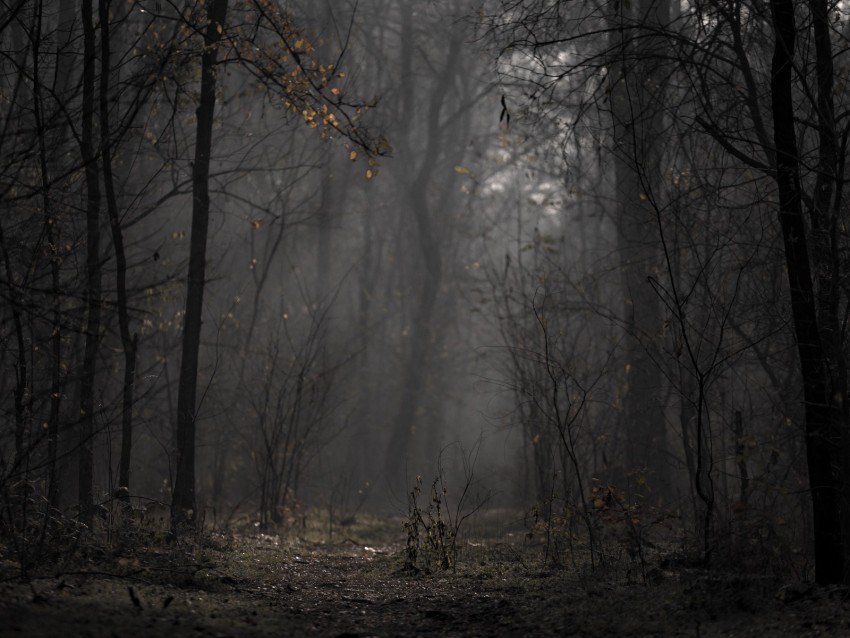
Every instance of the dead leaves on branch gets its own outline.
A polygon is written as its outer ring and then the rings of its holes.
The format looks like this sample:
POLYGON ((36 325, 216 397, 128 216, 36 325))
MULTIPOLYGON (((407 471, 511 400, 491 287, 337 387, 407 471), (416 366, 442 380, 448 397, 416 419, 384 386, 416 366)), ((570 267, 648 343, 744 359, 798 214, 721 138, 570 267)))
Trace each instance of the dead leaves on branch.
MULTIPOLYGON (((353 161, 361 155, 368 161, 367 179, 377 174, 377 158, 391 154, 392 149, 386 139, 370 130, 363 122, 363 116, 377 105, 377 99, 364 100, 354 96, 345 70, 341 68, 345 51, 335 53, 336 59, 328 59, 321 42, 314 40, 299 28, 293 16, 287 12, 278 0, 231 0, 225 24, 218 27, 221 35, 218 67, 221 73, 230 66, 237 66, 253 76, 255 83, 254 95, 262 94, 272 106, 290 117, 301 119, 307 128, 316 130, 323 140, 343 140, 343 152, 353 161)), ((180 82, 183 90, 199 78, 199 64, 193 63, 203 50, 203 35, 209 18, 194 5, 195 9, 187 7, 179 17, 176 27, 164 20, 147 31, 145 56, 163 61, 156 72, 161 81, 180 82)))
POLYGON ((370 159, 389 154, 391 148, 384 138, 372 133, 362 125, 362 116, 376 105, 376 100, 366 101, 351 97, 345 71, 339 68, 342 57, 332 60, 322 59, 321 46, 299 29, 291 15, 275 0, 242 0, 235 3, 223 40, 229 48, 224 57, 224 61, 238 61, 261 83, 273 105, 302 120, 307 127, 318 131, 322 139, 346 138, 346 152, 354 145, 370 159))

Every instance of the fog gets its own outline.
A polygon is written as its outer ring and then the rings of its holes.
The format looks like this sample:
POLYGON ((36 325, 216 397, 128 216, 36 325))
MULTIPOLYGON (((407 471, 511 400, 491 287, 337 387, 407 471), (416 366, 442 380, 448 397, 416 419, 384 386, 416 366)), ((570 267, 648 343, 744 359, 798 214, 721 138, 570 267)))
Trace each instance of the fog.
MULTIPOLYGON (((600 4, 418 1, 302 2, 136 0, 88 16, 71 0, 4 8, 3 111, 0 349, 0 483, 7 502, 21 485, 54 510, 91 520, 93 509, 117 498, 171 506, 174 523, 198 521, 223 529, 238 523, 282 531, 321 515, 332 529, 367 513, 404 517, 418 479, 427 490, 438 478, 446 496, 518 520, 569 520, 586 527, 593 548, 592 514, 617 504, 639 526, 681 530, 681 543, 704 553, 757 541, 771 552, 812 546, 810 414, 797 351, 803 335, 788 282, 792 246, 776 210, 786 202, 776 179, 768 49, 754 32, 745 32, 747 52, 728 63, 699 32, 714 23, 688 2, 648 13, 627 28, 656 25, 631 45, 600 4)), ((845 291, 838 272, 845 261, 839 221, 827 247, 818 221, 808 222, 819 314, 830 310, 823 351, 843 353, 824 364, 844 393, 845 291)), ((819 180, 813 126, 800 136, 804 192, 819 180)))

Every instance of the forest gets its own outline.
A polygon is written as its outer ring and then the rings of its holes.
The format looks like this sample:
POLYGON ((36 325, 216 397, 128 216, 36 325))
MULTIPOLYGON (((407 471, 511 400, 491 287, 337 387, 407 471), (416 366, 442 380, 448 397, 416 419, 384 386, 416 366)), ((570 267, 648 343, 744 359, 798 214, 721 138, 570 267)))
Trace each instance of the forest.
POLYGON ((0 635, 174 636, 357 635, 845 635, 850 633, 850 205, 846 200, 850 135, 850 4, 826 0, 0 0, 0 635))

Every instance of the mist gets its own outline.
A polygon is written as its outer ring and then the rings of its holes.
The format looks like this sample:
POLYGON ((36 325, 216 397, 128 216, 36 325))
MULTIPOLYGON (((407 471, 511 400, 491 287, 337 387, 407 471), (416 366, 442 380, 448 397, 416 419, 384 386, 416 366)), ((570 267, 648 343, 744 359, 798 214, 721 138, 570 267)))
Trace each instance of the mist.
POLYGON ((644 2, 617 8, 601 3, 442 1, 285 2, 248 0, 90 2, 26 0, 0 10, 2 158, 0 162, 0 486, 5 536, 22 539, 54 517, 94 532, 117 505, 136 512, 160 507, 168 542, 202 532, 306 538, 311 524, 328 545, 351 537, 363 521, 391 521, 417 572, 458 567, 454 543, 421 566, 420 535, 433 539, 447 510, 454 513, 452 544, 465 524, 471 548, 476 534, 543 554, 542 567, 596 570, 628 555, 646 585, 652 565, 686 556, 703 570, 725 565, 825 584, 845 583, 848 552, 845 169, 845 9, 777 0, 771 19, 763 6, 644 2))

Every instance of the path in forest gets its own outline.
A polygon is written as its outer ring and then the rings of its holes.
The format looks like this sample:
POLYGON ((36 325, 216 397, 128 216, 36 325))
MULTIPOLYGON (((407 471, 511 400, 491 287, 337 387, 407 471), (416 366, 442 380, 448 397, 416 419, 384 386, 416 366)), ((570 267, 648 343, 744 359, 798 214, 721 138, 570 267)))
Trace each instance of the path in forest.
POLYGON ((65 574, 55 578, 39 578, 30 584, 8 583, 0 585, 0 635, 41 636, 293 636, 306 635, 339 636, 506 635, 544 635, 519 614, 510 600, 512 589, 488 579, 417 577, 389 574, 390 560, 372 549, 355 552, 284 555, 263 551, 255 560, 266 562, 261 580, 215 570, 197 572, 190 581, 180 584, 151 584, 138 576, 117 578, 99 574, 65 574))
POLYGON ((583 582, 566 574, 528 574, 521 566, 481 561, 480 568, 457 575, 407 575, 397 571, 402 561, 389 550, 354 545, 285 547, 275 542, 244 540, 215 555, 208 555, 189 573, 172 554, 160 554, 160 560, 109 557, 82 570, 24 583, 7 580, 0 584, 0 636, 135 636, 462 636, 722 636, 850 635, 850 607, 846 589, 801 589, 778 601, 774 585, 695 578, 687 582, 674 576, 650 586, 583 582), (125 570, 121 577, 106 572, 125 570))

